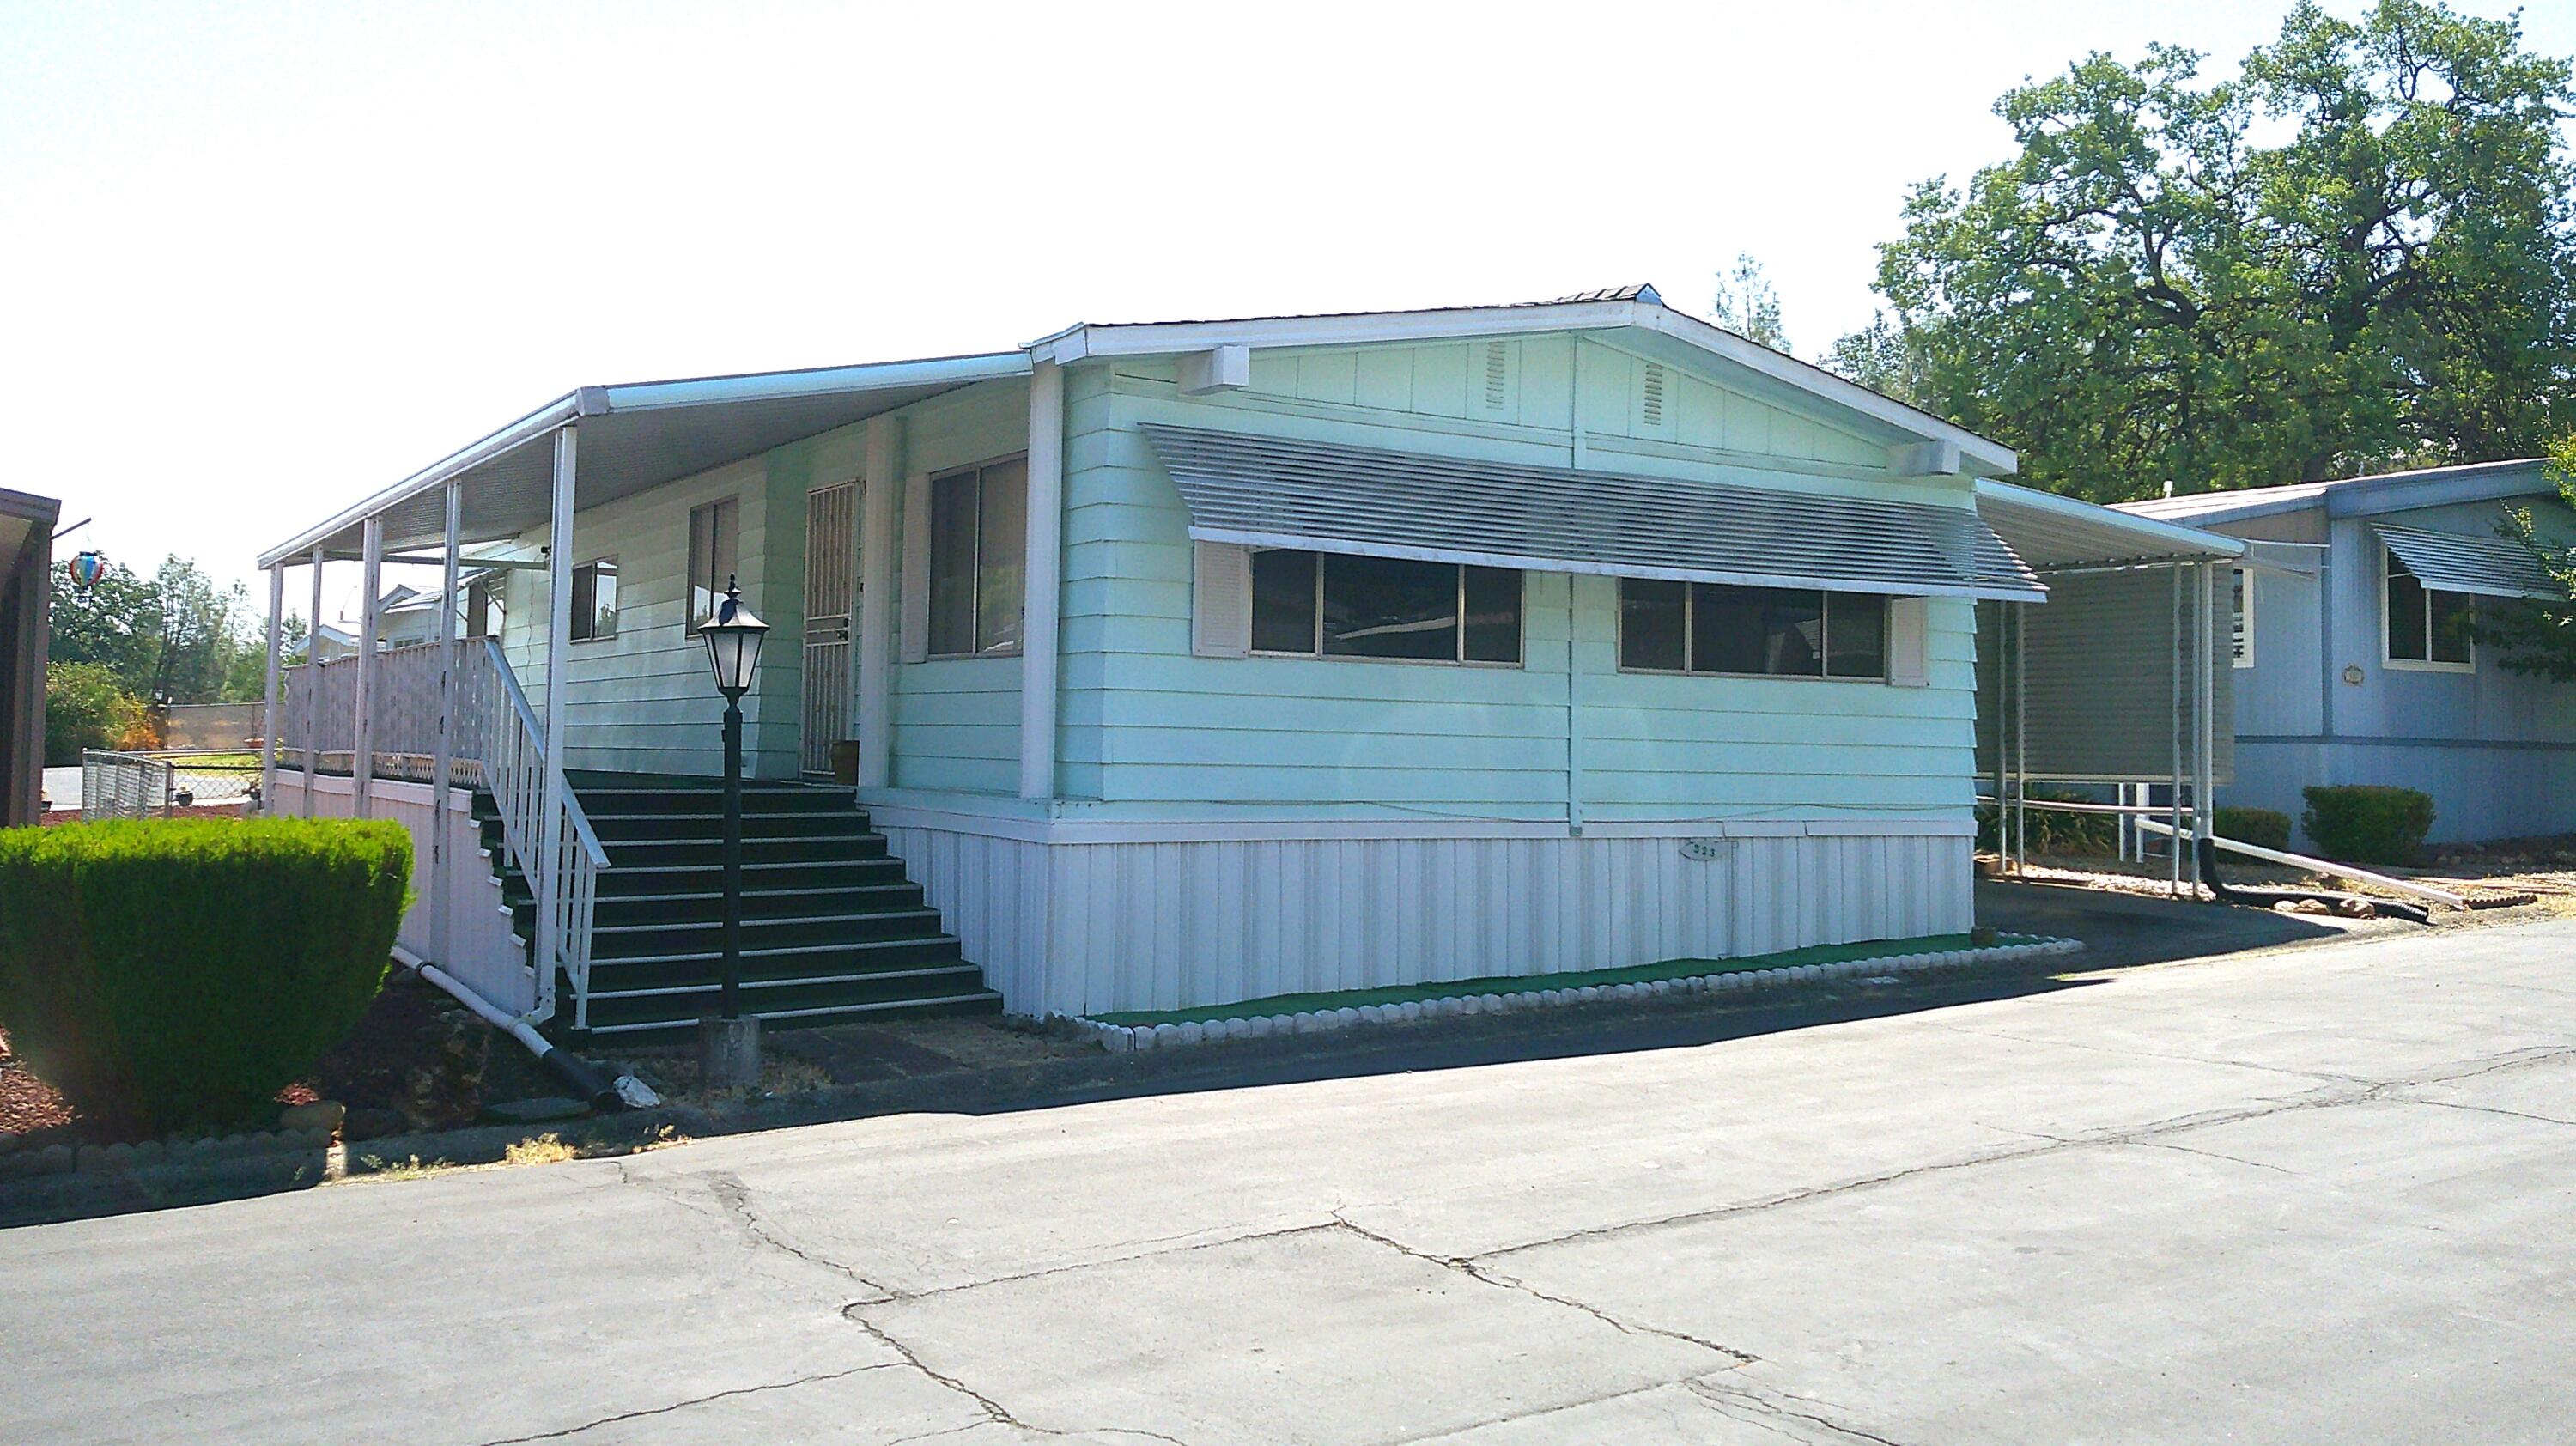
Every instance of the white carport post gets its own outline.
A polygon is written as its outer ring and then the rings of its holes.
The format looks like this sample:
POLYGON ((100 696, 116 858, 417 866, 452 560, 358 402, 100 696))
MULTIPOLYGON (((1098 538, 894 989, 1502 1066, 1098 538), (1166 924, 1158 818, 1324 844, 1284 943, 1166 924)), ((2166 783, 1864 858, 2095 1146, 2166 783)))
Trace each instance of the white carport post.
POLYGON ((317 545, 310 556, 312 579, 306 669, 302 709, 303 771, 303 813, 306 818, 314 817, 318 768, 320 711, 321 618, 324 596, 325 549, 317 545))
MULTIPOLYGON (((2214 837, 2214 762, 2215 652, 2214 621, 2216 565, 2205 560, 2196 566, 2198 588, 2196 598, 2194 644, 2195 672, 2193 796, 2196 840, 2214 837)), ((2197 878, 2197 852, 2193 864, 2197 878)))
MULTIPOLYGON (((859 744, 858 784, 867 787, 890 786, 890 701, 897 588, 895 558, 900 539, 896 509, 904 487, 898 464, 902 420, 896 416, 880 415, 867 421, 861 498, 856 732, 859 744)), ((905 579, 905 586, 919 586, 919 579, 905 579)))
POLYGON ((438 638, 440 649, 439 710, 434 747, 430 829, 431 849, 431 954, 437 963, 450 965, 449 909, 448 804, 452 779, 453 737, 456 725, 457 603, 461 522, 461 483, 451 478, 444 487, 443 580, 438 638))
POLYGON ((549 537, 549 596, 544 720, 544 759, 537 867, 529 880, 536 907, 537 936, 533 950, 539 1012, 550 1012, 553 1005, 562 904, 560 893, 566 785, 563 766, 566 731, 567 665, 570 637, 573 563, 572 538, 578 442, 576 425, 568 424, 556 430, 549 537))
POLYGON ((362 529, 362 607, 357 645, 352 762, 353 817, 364 818, 371 815, 370 793, 373 774, 372 700, 377 669, 376 644, 379 631, 383 528, 381 516, 369 516, 362 529))
POLYGON ((1031 373, 1025 536, 1026 543, 1020 741, 1020 793, 1025 799, 1046 800, 1054 797, 1061 558, 1064 412, 1062 369, 1056 362, 1038 362, 1031 373))
POLYGON ((2182 854, 2185 844, 2183 797, 2185 781, 2184 731, 2182 675, 2183 577, 2184 563, 2170 563, 2172 632, 2169 664, 2171 671, 2169 730, 2171 741, 2171 778, 2169 798, 2171 832, 2167 838, 2170 870, 2169 895, 2179 897, 2182 891, 2182 854))
POLYGON ((266 638, 267 649, 263 700, 260 787, 261 813, 273 809, 276 779, 278 725, 280 721, 282 618, 286 566, 282 561, 269 567, 269 596, 266 638))

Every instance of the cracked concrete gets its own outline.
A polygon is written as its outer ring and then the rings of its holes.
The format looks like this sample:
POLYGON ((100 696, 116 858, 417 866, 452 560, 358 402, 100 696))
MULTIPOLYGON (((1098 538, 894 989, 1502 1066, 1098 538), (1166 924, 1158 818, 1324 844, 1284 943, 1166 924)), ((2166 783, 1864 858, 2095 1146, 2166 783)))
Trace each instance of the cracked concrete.
POLYGON ((2551 1439, 2576 1412, 2562 1362, 2575 1357, 2576 1025, 2566 1016, 2576 925, 2369 938, 2112 976, 2076 988, 1740 1038, 1621 1040, 1498 1063, 964 1117, 915 1115, 716 1140, 629 1158, 380 1185, 0 1233, 0 1327, 18 1371, 0 1406, 0 1440, 428 1443, 830 1441, 1026 1446, 1036 1443, 1669 1443, 2551 1439))

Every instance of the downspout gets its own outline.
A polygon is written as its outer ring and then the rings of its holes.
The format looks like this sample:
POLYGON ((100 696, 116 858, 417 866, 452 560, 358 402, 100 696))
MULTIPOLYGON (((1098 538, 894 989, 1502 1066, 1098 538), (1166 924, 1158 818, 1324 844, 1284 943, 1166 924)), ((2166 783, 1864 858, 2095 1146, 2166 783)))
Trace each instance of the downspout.
POLYGON ((451 996, 488 1023, 506 1033, 532 1053, 539 1063, 595 1110, 613 1112, 631 1107, 644 1108, 660 1103, 659 1097, 641 1081, 624 1075, 612 1084, 589 1062, 553 1044, 524 1019, 500 1009, 435 965, 399 945, 392 950, 393 958, 451 996))
MULTIPOLYGON (((1581 837, 1583 830, 1582 795, 1582 738, 1579 689, 1579 637, 1580 615, 1578 576, 1562 573, 1568 590, 1568 620, 1566 674, 1566 820, 1569 837, 1581 837)), ((1579 472, 1587 463, 1587 450, 1582 418, 1584 343, 1579 335, 1573 339, 1569 411, 1569 445, 1571 466, 1579 472)))

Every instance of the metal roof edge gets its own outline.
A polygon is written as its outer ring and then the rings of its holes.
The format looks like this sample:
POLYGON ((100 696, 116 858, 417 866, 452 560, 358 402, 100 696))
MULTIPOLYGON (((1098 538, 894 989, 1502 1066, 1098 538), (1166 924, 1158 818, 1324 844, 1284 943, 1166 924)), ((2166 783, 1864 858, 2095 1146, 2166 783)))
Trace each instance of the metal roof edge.
POLYGON ((49 528, 60 516, 61 503, 59 499, 0 487, 0 515, 7 515, 45 524, 49 528))
POLYGON ((2007 505, 2022 505, 2074 520, 2120 526, 2174 545, 2190 547, 2219 557, 2241 557, 2247 552, 2247 541, 2197 527, 2159 519, 1992 478, 1978 478, 1975 484, 1980 500, 1990 497, 2007 505))
POLYGON ((1028 375, 1033 365, 1027 350, 1005 351, 771 372, 755 372, 583 388, 584 416, 733 402, 778 400, 948 383, 956 385, 1028 375))
POLYGON ((441 483, 460 471, 539 438, 580 415, 581 393, 569 393, 332 516, 325 521, 258 555, 257 564, 262 570, 302 555, 343 529, 441 483))

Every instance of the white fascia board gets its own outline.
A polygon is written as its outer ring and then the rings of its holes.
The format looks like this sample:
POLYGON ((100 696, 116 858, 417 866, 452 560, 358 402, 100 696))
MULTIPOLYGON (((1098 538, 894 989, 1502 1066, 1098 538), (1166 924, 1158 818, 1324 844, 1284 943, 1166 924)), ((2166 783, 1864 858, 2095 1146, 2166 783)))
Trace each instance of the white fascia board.
POLYGON ((1977 497, 2008 507, 2025 507, 2083 525, 2105 527, 2161 545, 2167 552, 2217 558, 2236 558, 2246 554, 2246 541, 2211 531, 2147 517, 2024 486, 1981 477, 1976 483, 1977 497))
POLYGON ((2325 488, 2324 499, 2329 518, 2376 516, 2454 504, 2535 496, 2554 496, 2557 490, 2546 475, 2544 464, 2521 461, 2450 469, 2430 475, 2354 479, 2325 488))
POLYGON ((307 556, 313 547, 347 528, 441 484, 457 473, 543 436, 580 415, 580 392, 565 396, 454 453, 259 555, 257 566, 265 568, 307 556))
POLYGON ((1030 375, 1032 365, 1030 352, 1014 351, 778 372, 742 374, 585 388, 581 394, 586 415, 752 401, 765 401, 927 386, 956 385, 1030 375))
POLYGON ((1920 438, 1956 445, 1969 469, 1985 475, 2007 475, 2018 471, 2017 455, 2010 449, 1949 422, 1896 401, 1821 368, 1776 351, 1666 306, 1639 307, 1636 324, 1653 329, 1776 381, 1920 438))
POLYGON ((1136 324, 1082 324, 1029 344, 1028 353, 1036 359, 1067 363, 1087 358, 1196 352, 1234 343, 1260 349, 1435 340, 1527 333, 1615 328, 1638 324, 1639 302, 1612 301, 1321 316, 1136 324))

